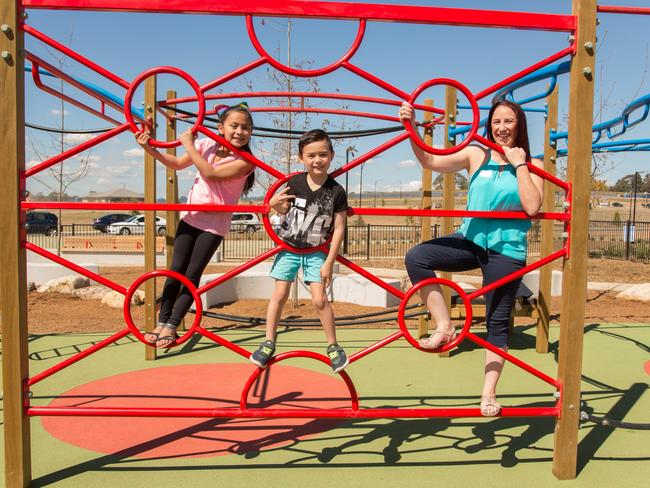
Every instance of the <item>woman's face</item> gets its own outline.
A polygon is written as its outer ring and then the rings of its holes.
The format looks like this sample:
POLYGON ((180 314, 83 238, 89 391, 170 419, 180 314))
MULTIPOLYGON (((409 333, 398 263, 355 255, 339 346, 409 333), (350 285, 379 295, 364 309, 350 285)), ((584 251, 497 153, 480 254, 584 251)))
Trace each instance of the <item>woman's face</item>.
POLYGON ((513 147, 517 134, 517 119, 516 114, 513 109, 505 105, 500 105, 494 111, 491 123, 492 134, 496 143, 501 146, 513 147))
POLYGON ((234 146, 240 148, 246 145, 250 140, 253 128, 250 122, 250 118, 246 113, 239 111, 232 111, 227 116, 223 123, 218 126, 220 131, 224 138, 234 146))

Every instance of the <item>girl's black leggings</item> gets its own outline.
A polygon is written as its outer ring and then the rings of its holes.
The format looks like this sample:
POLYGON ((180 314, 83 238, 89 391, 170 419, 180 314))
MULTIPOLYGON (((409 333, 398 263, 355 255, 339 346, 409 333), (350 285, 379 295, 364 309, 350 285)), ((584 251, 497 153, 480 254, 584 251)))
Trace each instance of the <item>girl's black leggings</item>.
MULTIPOLYGON (((174 241, 171 270, 187 277, 194 285, 198 287, 202 273, 222 241, 224 237, 195 228, 181 220, 178 226, 174 241)), ((159 322, 178 326, 194 301, 190 291, 176 279, 168 277, 163 288, 161 304, 159 315, 159 322)))
MULTIPOLYGON (((483 275, 483 287, 501 278, 524 267, 526 262, 515 259, 491 250, 487 250, 466 239, 461 234, 453 234, 422 243, 409 250, 405 257, 406 268, 413 285, 425 279, 436 277, 434 270, 449 272, 463 271, 480 268, 483 275)), ((521 277, 505 284, 500 287, 485 294, 486 304, 486 322, 488 333, 487 341, 495 346, 502 348, 508 344, 509 322, 521 277)))

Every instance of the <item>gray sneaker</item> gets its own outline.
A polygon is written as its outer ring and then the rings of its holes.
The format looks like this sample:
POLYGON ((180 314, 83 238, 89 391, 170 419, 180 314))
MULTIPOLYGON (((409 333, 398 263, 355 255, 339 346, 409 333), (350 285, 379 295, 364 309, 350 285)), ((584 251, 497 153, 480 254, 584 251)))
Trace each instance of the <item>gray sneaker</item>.
POLYGON ((250 359, 251 362, 260 368, 265 368, 269 359, 272 357, 275 351, 275 345, 273 341, 267 340, 260 344, 258 348, 255 352, 251 354, 250 359))
POLYGON ((336 344, 329 345, 327 349, 327 354, 330 360, 331 366, 334 373, 338 373, 344 369, 349 363, 349 361, 345 352, 342 347, 335 343, 336 344))

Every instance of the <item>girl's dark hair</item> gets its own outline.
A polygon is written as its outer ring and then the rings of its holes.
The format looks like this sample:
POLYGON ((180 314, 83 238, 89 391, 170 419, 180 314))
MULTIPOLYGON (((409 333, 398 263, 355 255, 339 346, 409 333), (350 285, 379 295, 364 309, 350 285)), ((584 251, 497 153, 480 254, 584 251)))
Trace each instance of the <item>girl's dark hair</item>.
POLYGON ((500 106, 504 106, 508 107, 514 111, 517 121, 517 132, 514 144, 514 146, 522 148, 525 152, 527 161, 530 161, 531 157, 529 145, 526 117, 524 112, 519 104, 508 100, 499 100, 494 102, 489 112, 486 128, 487 128, 487 139, 493 142, 495 142, 491 124, 495 110, 500 106))
POLYGON ((314 142, 321 141, 326 141, 328 145, 330 152, 334 154, 333 146, 330 138, 324 130, 320 129, 314 129, 304 133, 300 138, 298 145, 299 155, 302 156, 302 153, 305 146, 314 142))
MULTIPOLYGON (((219 121, 223 124, 230 114, 234 112, 242 113, 246 115, 249 121, 251 128, 253 127, 253 118, 247 106, 243 104, 233 105, 228 107, 219 114, 219 121)), ((255 184, 255 171, 253 170, 248 176, 242 191, 242 195, 247 195, 255 184)), ((252 155, 252 151, 248 143, 240 149, 252 155)))

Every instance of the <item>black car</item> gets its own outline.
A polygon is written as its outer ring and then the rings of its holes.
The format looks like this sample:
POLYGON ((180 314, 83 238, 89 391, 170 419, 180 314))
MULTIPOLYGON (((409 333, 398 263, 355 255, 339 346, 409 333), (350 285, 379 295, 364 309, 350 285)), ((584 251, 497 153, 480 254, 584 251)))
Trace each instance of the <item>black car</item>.
POLYGON ((108 214, 95 219, 93 222, 93 228, 98 230, 104 233, 106 232, 106 227, 111 224, 117 222, 121 222, 126 220, 132 216, 128 214, 115 213, 113 214, 108 214))
POLYGON ((26 213, 26 219, 25 228, 27 233, 36 234, 44 234, 48 236, 56 235, 58 231, 58 219, 56 215, 49 212, 32 211, 26 213))

